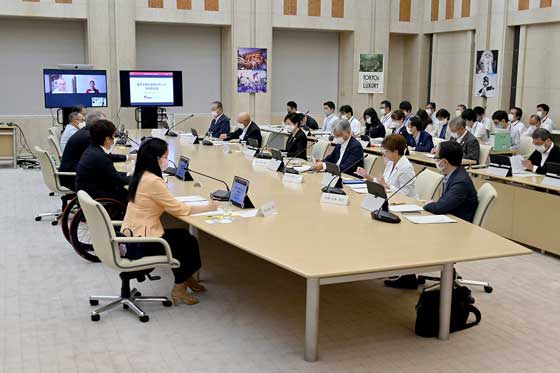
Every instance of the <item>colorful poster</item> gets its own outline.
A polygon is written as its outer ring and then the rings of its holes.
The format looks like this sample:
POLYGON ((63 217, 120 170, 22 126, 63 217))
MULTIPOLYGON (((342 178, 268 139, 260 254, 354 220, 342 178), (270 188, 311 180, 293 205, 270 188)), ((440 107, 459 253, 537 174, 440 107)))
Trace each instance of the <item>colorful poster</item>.
POLYGON ((497 78, 498 54, 498 50, 486 50, 482 51, 477 51, 474 85, 474 92, 476 96, 490 98, 496 96, 497 78))
POLYGON ((237 93, 267 93, 267 48, 239 48, 237 58, 238 63, 237 74, 237 93))
POLYGON ((384 55, 380 53, 376 53, 372 54, 360 54, 359 81, 358 93, 383 93, 384 89, 384 55))

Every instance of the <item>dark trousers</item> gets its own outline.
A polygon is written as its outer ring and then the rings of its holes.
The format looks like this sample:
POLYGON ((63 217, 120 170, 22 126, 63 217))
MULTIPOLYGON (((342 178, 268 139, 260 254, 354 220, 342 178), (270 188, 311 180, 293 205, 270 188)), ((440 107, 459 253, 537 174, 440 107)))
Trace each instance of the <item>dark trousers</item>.
MULTIPOLYGON (((173 257, 180 262, 180 267, 172 269, 175 279, 175 283, 179 284, 184 282, 191 277, 201 268, 201 261, 198 242, 196 238, 190 234, 187 230, 181 229, 166 229, 162 238, 167 241, 171 249, 173 257)), ((146 244, 142 246, 143 256, 165 255, 165 249, 159 244, 146 244)))

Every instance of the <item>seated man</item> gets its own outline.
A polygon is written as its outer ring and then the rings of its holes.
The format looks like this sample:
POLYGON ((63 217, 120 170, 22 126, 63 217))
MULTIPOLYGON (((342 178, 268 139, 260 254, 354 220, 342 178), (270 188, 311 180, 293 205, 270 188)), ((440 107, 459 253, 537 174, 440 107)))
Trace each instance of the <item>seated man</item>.
POLYGON ((463 158, 473 160, 477 162, 479 161, 480 153, 480 144, 476 137, 472 134, 466 129, 466 124, 465 120, 461 117, 454 117, 449 123, 449 132, 452 140, 456 141, 461 145, 463 152, 463 158))
POLYGON ((238 128, 233 132, 229 134, 221 134, 220 139, 227 141, 238 139, 245 142, 249 139, 253 139, 257 140, 259 148, 262 144, 262 137, 260 129, 258 125, 251 120, 249 113, 245 112, 240 112, 237 117, 238 124, 237 125, 238 128))
MULTIPOLYGON (((424 206, 424 210, 436 214, 450 214, 472 223, 478 204, 478 197, 477 192, 466 170, 461 166, 462 158, 462 148, 456 141, 446 141, 439 144, 436 148, 436 153, 437 168, 445 175, 442 195, 437 202, 430 201, 424 206)), ((395 288, 416 289, 421 282, 416 278, 416 275, 407 275, 399 277, 397 280, 386 280, 385 285, 389 287, 395 288)))
MULTIPOLYGON (((69 139, 64 150, 59 169, 62 172, 76 172, 77 166, 82 155, 90 144, 90 129, 95 122, 101 119, 105 119, 104 113, 99 112, 92 112, 86 116, 86 126, 78 131, 73 135, 69 139)), ((73 190, 75 189, 75 177, 71 176, 61 176, 60 179, 62 185, 67 188, 73 190)), ((131 159, 135 159, 136 155, 130 155, 108 154, 108 157, 114 162, 123 162, 131 159)))
POLYGON ((207 131, 208 135, 214 138, 220 138, 220 135, 225 134, 229 134, 230 130, 230 120, 223 112, 223 106, 220 101, 216 101, 212 103, 211 111, 213 118, 209 130, 207 131))
POLYGON ((422 122, 420 118, 415 116, 409 122, 407 130, 407 146, 412 150, 419 152, 430 152, 434 147, 432 137, 429 133, 425 131, 425 126, 422 122))
POLYGON ((85 127, 84 117, 80 113, 76 112, 72 112, 69 116, 69 122, 66 126, 61 136, 60 143, 60 148, 63 153, 69 139, 80 129, 85 127))
MULTIPOLYGON (((302 125, 302 127, 306 130, 318 130, 319 128, 317 121, 313 118, 307 114, 304 114, 302 125)), ((298 106, 296 102, 294 101, 289 101, 287 104, 287 114, 297 113, 301 113, 298 110, 298 106)))
POLYGON ((537 128, 532 135, 533 143, 536 149, 531 155, 528 160, 523 161, 523 165, 527 170, 535 172, 539 174, 547 174, 547 167, 548 163, 560 163, 560 149, 552 140, 550 132, 543 128, 537 128))
POLYGON ((333 130, 334 138, 332 142, 335 146, 334 150, 322 161, 317 161, 313 167, 315 171, 324 171, 326 168, 325 162, 333 163, 339 166, 341 171, 350 175, 354 175, 358 167, 363 167, 364 163, 363 158, 364 156, 362 144, 352 136, 352 132, 350 124, 346 119, 341 119, 334 125, 333 130))
POLYGON ((125 173, 121 173, 116 170, 113 164, 113 160, 109 156, 110 152, 115 143, 115 137, 117 130, 115 126, 111 121, 104 119, 99 119, 90 127, 91 142, 90 146, 85 150, 81 157, 76 170, 76 191, 85 190, 93 199, 102 198, 113 198, 126 204, 128 192, 125 188, 130 182, 130 178, 125 173))

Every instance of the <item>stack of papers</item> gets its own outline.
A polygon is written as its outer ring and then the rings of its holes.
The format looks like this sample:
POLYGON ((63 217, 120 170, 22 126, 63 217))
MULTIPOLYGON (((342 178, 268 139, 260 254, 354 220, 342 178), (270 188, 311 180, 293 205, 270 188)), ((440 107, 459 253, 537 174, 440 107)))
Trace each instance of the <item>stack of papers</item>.
POLYGON ((294 169, 300 173, 306 172, 311 170, 311 166, 307 165, 303 165, 301 166, 297 166, 293 167, 294 169))
POLYGON ((347 185, 351 190, 359 194, 366 194, 368 193, 367 186, 365 183, 360 183, 362 184, 351 184, 347 185))
POLYGON ((454 220, 445 215, 423 215, 419 216, 403 215, 411 222, 417 224, 437 224, 452 223, 456 223, 456 220, 454 220))
POLYGON ((203 206, 208 204, 209 202, 206 198, 196 195, 192 195, 194 196, 182 196, 176 197, 177 200, 190 206, 203 206))
POLYGON ((409 213, 412 212, 419 212, 423 211, 423 208, 414 204, 405 204, 401 205, 393 205, 388 208, 393 212, 409 213))

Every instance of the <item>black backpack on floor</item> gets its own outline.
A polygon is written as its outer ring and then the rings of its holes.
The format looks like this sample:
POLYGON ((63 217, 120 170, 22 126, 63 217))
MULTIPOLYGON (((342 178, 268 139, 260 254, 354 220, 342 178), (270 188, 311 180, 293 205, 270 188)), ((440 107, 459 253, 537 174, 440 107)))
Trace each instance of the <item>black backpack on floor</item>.
MULTIPOLYGON (((481 313, 474 305, 475 301, 471 294, 470 289, 464 286, 459 286, 452 289, 452 298, 450 332, 454 332, 467 329, 479 324, 481 320, 481 313), (476 320, 470 323, 467 323, 470 313, 474 314, 476 320)), ((417 317, 415 327, 415 333, 420 336, 425 337, 437 337, 439 329, 439 317, 440 289, 436 290, 424 290, 420 296, 419 300, 416 306, 417 317)))

